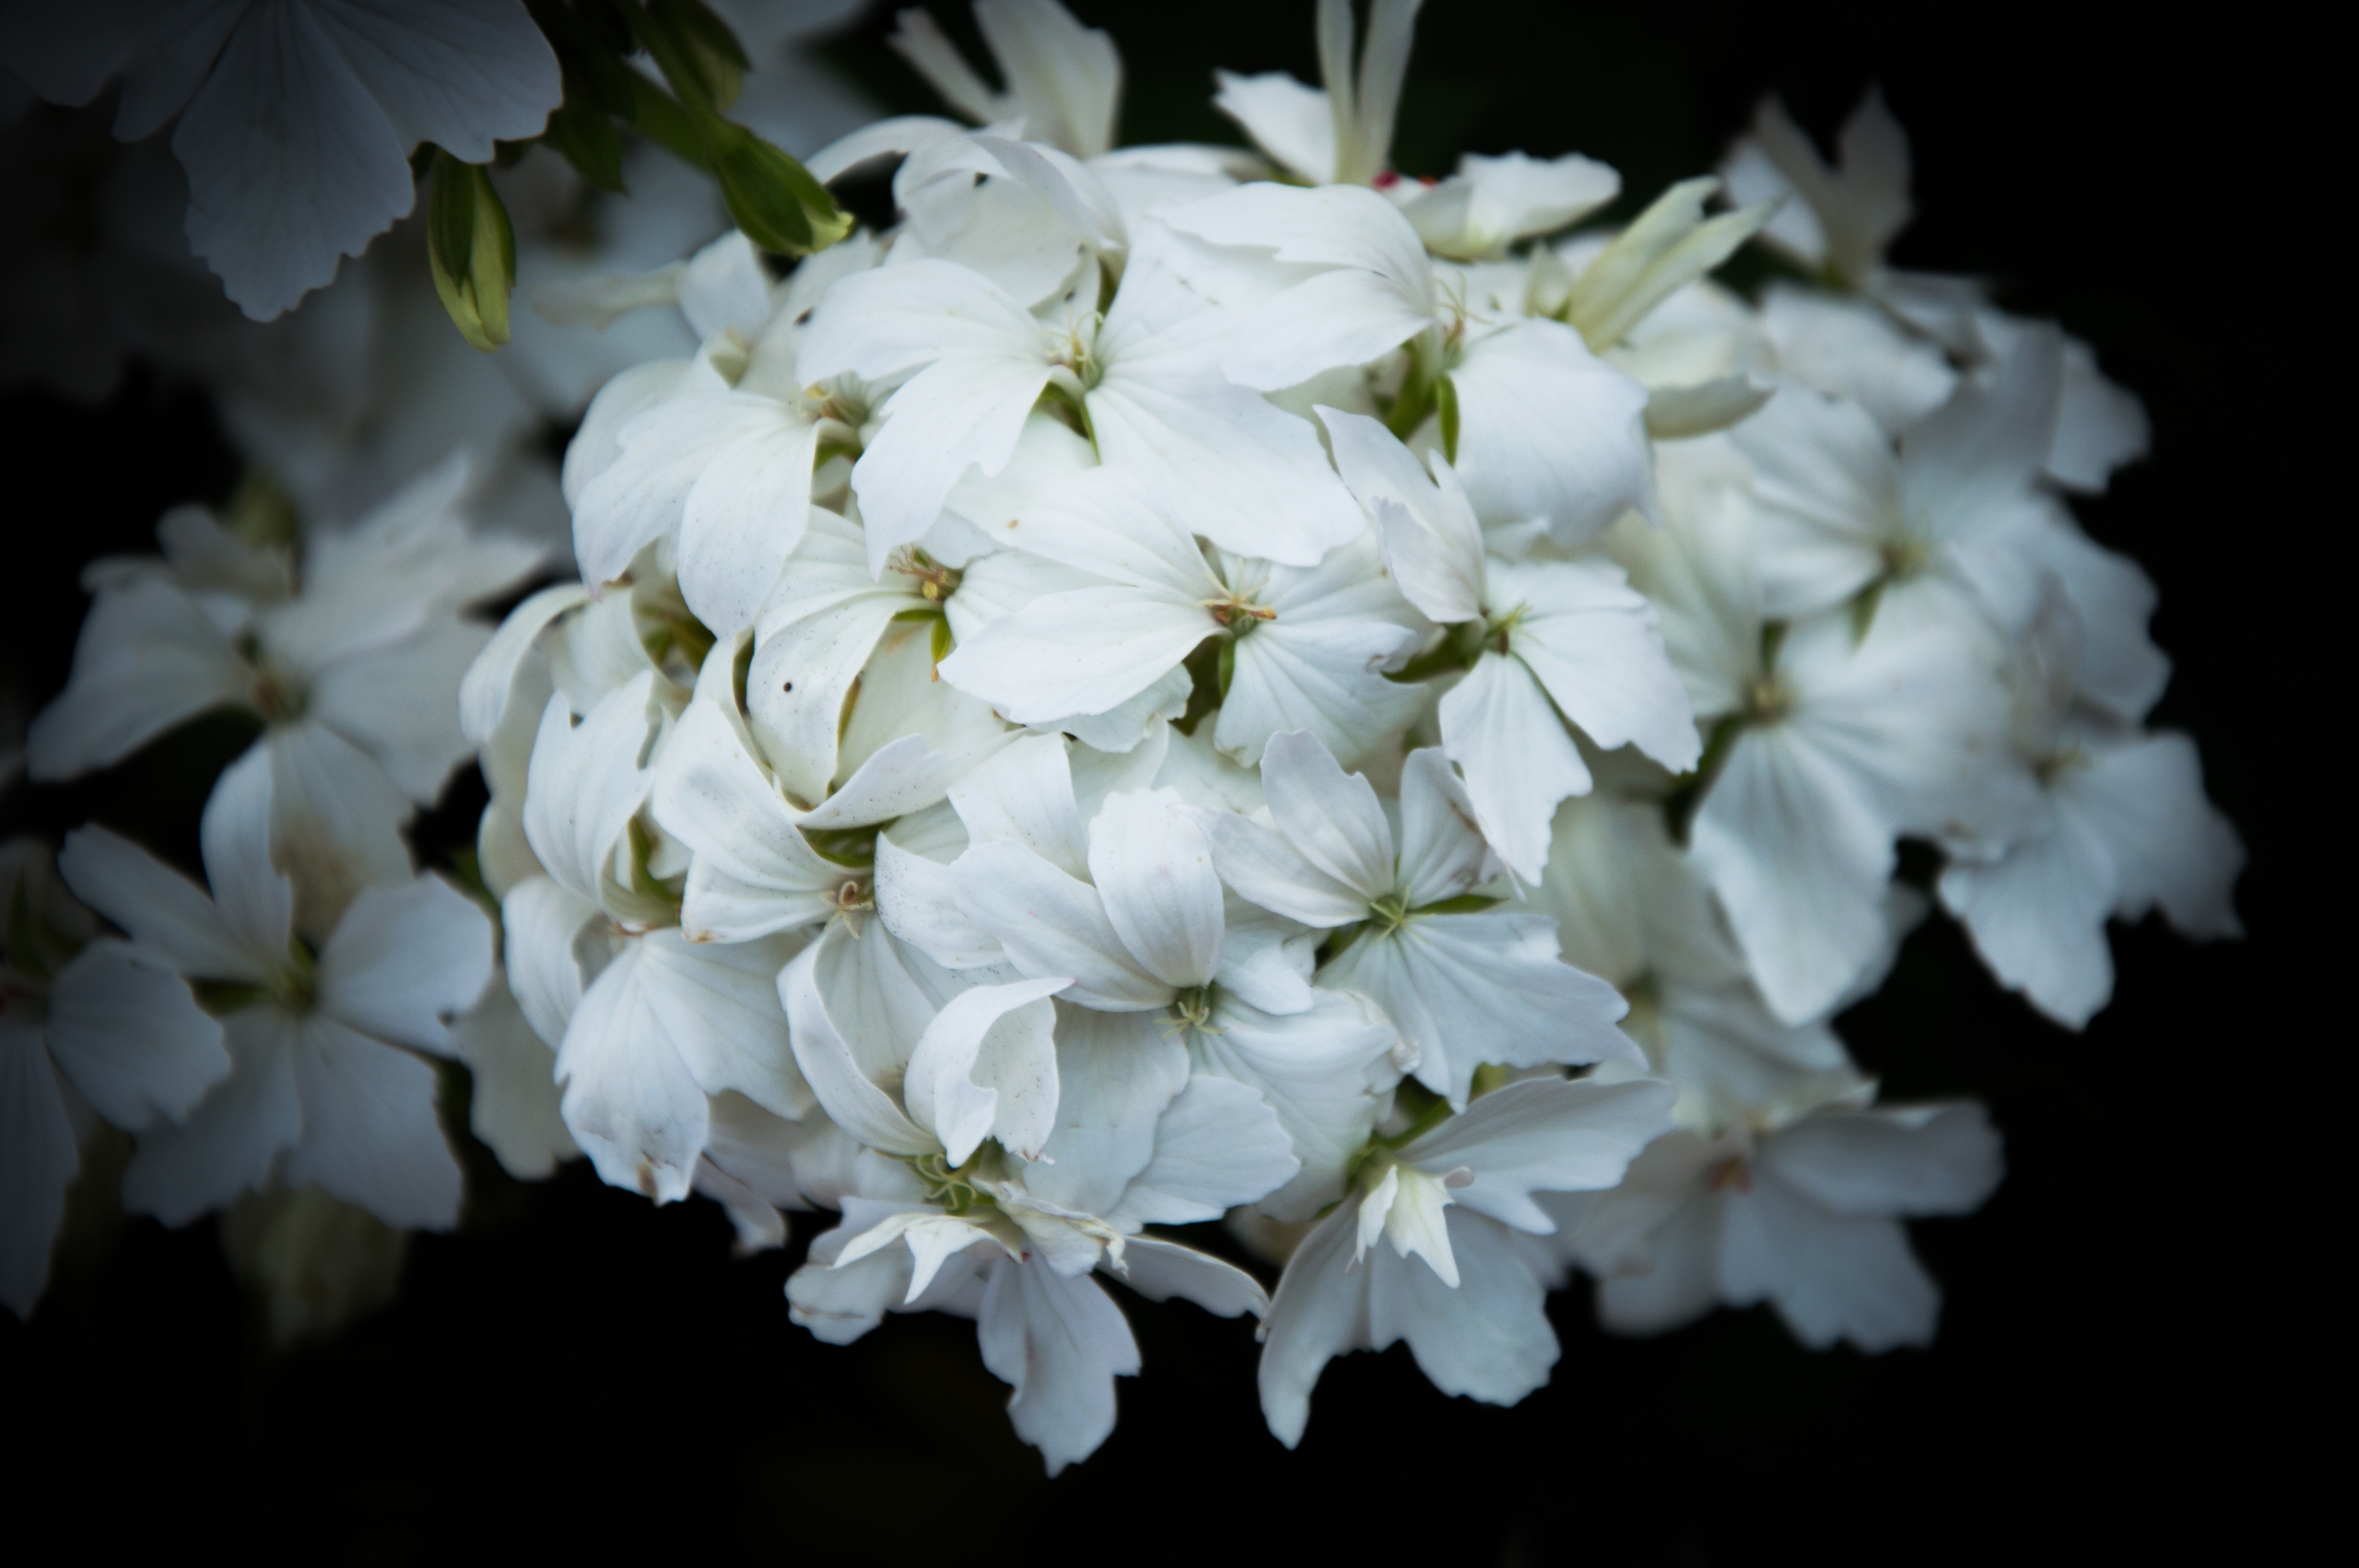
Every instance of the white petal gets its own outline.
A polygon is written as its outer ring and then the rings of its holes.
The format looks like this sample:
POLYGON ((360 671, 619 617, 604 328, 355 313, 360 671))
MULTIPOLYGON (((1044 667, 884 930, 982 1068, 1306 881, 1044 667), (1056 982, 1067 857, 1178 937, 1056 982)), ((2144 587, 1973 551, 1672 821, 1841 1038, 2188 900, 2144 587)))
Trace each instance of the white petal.
POLYGON ((1420 1368, 1439 1391, 1509 1406, 1544 1384, 1560 1351, 1544 1312, 1544 1289, 1514 1245, 1512 1232, 1480 1215, 1455 1208, 1445 1211, 1449 1239, 1461 1279, 1453 1289, 1425 1266, 1378 1249, 1369 1257, 1367 1283, 1369 1340, 1379 1348, 1406 1339, 1420 1368))
POLYGON ((1982 1106, 1969 1102, 1946 1105, 1821 1110, 1763 1143, 1757 1159, 1784 1182, 1832 1213, 1857 1216, 1964 1214, 1978 1209, 1996 1188, 2003 1172, 2000 1141, 1982 1106))
POLYGON ((1044 1266, 995 1262, 983 1294, 977 1339, 987 1368, 1016 1389, 1009 1402, 1009 1417, 1019 1437, 1039 1449, 1051 1477, 1068 1464, 1086 1458, 1110 1434, 1116 1419, 1113 1377, 1136 1375, 1140 1365, 1137 1347, 1119 1309, 1091 1278, 1064 1279, 1044 1266))
POLYGON ((232 1062, 231 1072, 179 1125, 159 1124, 144 1132, 123 1179, 123 1201, 127 1211, 153 1215, 172 1226, 185 1223, 268 1181, 275 1162, 306 1129, 294 1067, 297 1021, 273 1008, 250 1008, 223 1020, 223 1044, 232 1062))
POLYGON ((1409 754, 1402 771, 1400 792, 1401 819, 1400 892, 1412 910, 1465 895, 1496 873, 1489 847, 1476 825, 1477 814, 1465 782, 1450 769, 1440 748, 1421 748, 1409 754))
POLYGON ((84 826, 67 835, 58 859, 59 872, 78 897, 130 933, 140 946, 163 957, 177 972, 193 977, 261 982, 269 977, 276 954, 256 954, 226 921, 203 888, 154 858, 147 851, 102 827, 84 826))
POLYGON ((1309 981, 1321 932, 1231 896, 1225 900, 1222 955, 1214 981, 1224 992, 1269 1013, 1288 1014, 1308 1011, 1314 1003, 1309 981))
POLYGON ((541 633, 554 620, 590 600, 589 590, 576 582, 539 590, 511 611, 466 671, 460 691, 461 727, 467 739, 479 747, 488 747, 500 729, 519 672, 541 633))
POLYGON ((1253 1088, 1224 1078, 1198 1075, 1168 1105, 1154 1127, 1154 1157, 1130 1182, 1118 1203, 1105 1216, 1109 1223, 1125 1231, 1147 1223, 1183 1224, 1218 1219, 1228 1208, 1263 1197, 1292 1179, 1302 1167, 1273 1110, 1253 1088))
POLYGON ((923 260, 855 275, 839 281, 815 311, 797 355, 797 374, 808 382, 824 382, 851 371, 871 382, 884 380, 950 355, 1037 354, 1039 330, 1023 308, 978 273, 947 261, 923 260))
POLYGON ((1175 599, 1161 591, 1109 586, 1047 595, 990 625, 972 639, 962 643, 939 666, 943 679, 987 702, 1017 723, 1043 722, 1072 715, 1106 713, 1148 689, 1180 665, 1191 650, 1216 628, 1202 604, 1175 599))
POLYGON ((1444 753, 1464 768, 1466 795, 1484 835, 1509 868, 1524 882, 1538 882, 1548 850, 1550 824, 1562 799, 1589 791, 1592 780, 1579 751, 1536 676, 1521 660, 1485 650, 1468 675, 1443 696, 1438 709, 1444 753))
POLYGON ((892 1154, 915 1155, 935 1152, 937 1141, 909 1120, 898 1105, 863 1072, 821 996, 814 971, 831 935, 797 956, 779 977, 778 989, 787 1012, 795 1059, 819 1103, 830 1117, 869 1145, 892 1154))
POLYGON ((1072 977, 1075 983, 1066 999, 1082 1005, 1121 1011, 1155 1009, 1170 1001, 1174 988, 1149 973, 1120 938, 1096 889, 1069 876, 1015 842, 1006 840, 970 848, 952 867, 961 908, 971 922, 998 938, 1019 970, 1035 977, 1072 977))
POLYGON ((1486 579, 1482 532, 1461 486, 1444 462, 1430 478, 1411 452, 1376 419, 1321 406, 1316 410, 1329 432, 1339 473, 1378 527, 1387 568, 1404 596, 1430 619, 1445 624, 1473 619, 1483 614, 1486 579))
POLYGON ((565 1086, 560 1105, 567 1128, 607 1184, 638 1191, 658 1203, 684 1199, 707 1135, 710 1113, 706 1095, 659 1018, 654 992, 646 974, 647 942, 629 942, 581 997, 557 1049, 557 1074, 565 1086))
POLYGON ((754 731, 784 786, 802 801, 815 803, 823 799, 838 766, 839 738, 844 708, 856 679, 903 603, 898 595, 867 594, 760 632, 747 676, 746 704, 754 731))
POLYGON ((2028 490, 2043 466, 2053 441, 2063 376, 2061 334, 2051 325, 2026 330, 2001 361, 1993 385, 1964 379, 1949 402, 1902 437, 1901 493, 1913 529, 1934 540, 1967 537, 1982 517, 2028 490))
POLYGON ((565 1036, 586 985, 575 945, 591 921, 604 919, 600 907, 571 894, 553 879, 543 875, 531 877, 511 888, 502 902, 503 945, 510 987, 531 1027, 553 1051, 565 1036))
POLYGON ((290 1188, 314 1182, 334 1196, 366 1209, 389 1224, 405 1228, 448 1229, 456 1223, 462 1185, 460 1172, 440 1129, 434 1070, 407 1053, 379 1043, 325 1017, 315 1017, 297 1025, 291 1054, 296 1084, 302 1102, 302 1134, 285 1158, 279 1176, 290 1188))
POLYGON ((1281 1220, 1306 1220, 1340 1194, 1346 1166, 1363 1151, 1379 1110, 1378 1091, 1389 1089, 1398 1076, 1391 1062, 1397 1034, 1370 1003, 1361 997, 1318 987, 1310 1010, 1285 1016, 1266 1013, 1232 997, 1221 997, 1214 1021, 1221 1032, 1191 1031, 1187 1039, 1197 1072, 1230 1079, 1256 1091, 1276 1115, 1302 1167, 1281 1189, 1260 1197, 1260 1207, 1281 1220))
POLYGON ((1943 871, 1937 884, 1943 906, 1966 925, 1978 952, 2007 988, 2022 991, 2042 1011, 2071 1028, 2081 1028, 2110 999, 2114 969, 2104 927, 2119 896, 2119 877, 2103 841, 2075 816, 2060 813, 2048 830, 2012 845, 1996 861, 1955 860, 1943 871))
POLYGON ((1898 1222, 1885 1218, 1837 1216, 1815 1205, 1772 1176, 1755 1175, 1752 1192, 1728 1201, 1719 1249, 1721 1289, 1732 1305, 1770 1300, 1799 1340, 1816 1349, 1845 1340, 1872 1354, 1899 1345, 1930 1343, 1939 1311, 1940 1291, 1915 1258, 1898 1222))
POLYGON ((284 870, 294 883, 296 928, 314 942, 323 939, 352 897, 364 886, 404 883, 414 872, 407 847, 399 831, 414 808, 377 761, 323 725, 307 722, 271 728, 253 755, 266 755, 270 784, 272 827, 267 862, 284 870))
POLYGON ((323 1012, 368 1036, 445 1055, 455 1054, 442 1016, 466 1012, 481 997, 491 976, 494 932, 481 908, 438 877, 426 874, 401 887, 367 889, 356 898, 319 957, 319 1004, 323 1012))
POLYGON ((695 853, 680 919, 691 939, 740 942, 823 919, 833 911, 835 893, 850 873, 814 852, 795 825, 797 817, 747 752, 734 727, 715 703, 693 701, 671 732, 657 760, 651 799, 656 819, 695 853))
POLYGON ((781 1009, 778 977, 798 947, 792 938, 773 937, 740 943, 697 943, 672 930, 652 931, 639 941, 640 981, 649 1012, 706 1096, 734 1091, 774 1115, 792 1119, 804 1115, 816 1102, 790 1051, 788 1022, 781 1009))
POLYGON ((564 1124, 555 1078, 555 1054, 529 1024, 502 976, 496 975, 477 1007, 452 1025, 452 1038, 471 1076, 469 1130, 491 1150, 508 1174, 521 1180, 540 1180, 552 1175, 557 1163, 581 1153, 564 1124))
POLYGON ((792 551, 802 539, 808 516, 811 464, 817 447, 818 427, 771 406, 758 412, 768 415, 770 427, 734 441, 712 456, 687 497, 678 542, 678 578, 682 595, 698 618, 724 637, 750 626, 792 551))
POLYGON ((1224 925, 1221 883, 1213 865, 1211 850, 1177 790, 1142 790, 1109 795, 1089 826, 1089 868, 1108 919, 1137 962, 1158 979, 1179 989, 1210 982, 1220 963, 1224 925))
POLYGON ((1510 648, 1538 676, 1561 711, 1603 751, 1631 743, 1674 773, 1694 768, 1702 749, 1684 689, 1667 655, 1655 611, 1610 562, 1532 562, 1498 570, 1493 580, 1494 600, 1502 604, 1522 603, 1527 611, 1509 634, 1510 648))
POLYGON ((1004 963, 1005 954, 997 940, 973 925, 958 908, 953 875, 946 865, 901 848, 892 838, 880 834, 875 846, 874 895, 879 919, 894 935, 952 971, 1004 963))
POLYGON ((971 468, 988 475, 999 473, 1010 460, 1027 417, 1048 381, 1049 367, 1038 353, 960 354, 938 359, 896 392, 885 409, 885 423, 854 468, 853 487, 867 524, 872 571, 881 572, 890 550, 921 538, 935 521, 952 489, 971 468))
POLYGON ((180 1121, 230 1069, 218 1023, 200 1010, 186 982, 148 952, 111 940, 95 941, 59 974, 49 989, 48 1053, 100 1117, 117 1127, 136 1130, 158 1119, 180 1121))
POLYGON ((1537 1078, 1508 1084, 1474 1101, 1466 1111, 1400 1151, 1399 1158, 1438 1176, 1463 1166, 1473 1179, 1454 1191, 1455 1202, 1529 1233, 1546 1234, 1555 1226, 1531 1198, 1532 1191, 1598 1190, 1614 1186, 1641 1150, 1670 1128, 1671 1093, 1665 1084, 1645 1080, 1614 1083, 1537 1078))
POLYGON ((1552 920, 1531 915, 1492 912, 1414 918, 1392 933, 1366 932, 1320 971, 1321 984, 1358 990, 1382 1008, 1417 1058, 1416 1077, 1460 1108, 1467 1103, 1473 1070, 1485 1062, 1528 1067, 1547 1062, 1582 1063, 1613 1058, 1640 1061, 1637 1048, 1612 1025, 1627 1009, 1612 988, 1560 960, 1552 920))
POLYGON ((2107 846, 2120 876, 2121 911, 2133 918, 2158 902, 2175 926, 2189 935, 2210 938, 2242 934, 2232 895, 2247 857, 2235 827, 2204 796, 2200 760, 2193 741, 2182 734, 2165 732, 2117 746, 2096 745, 2095 766, 2067 771, 2060 793, 2069 809, 2088 822, 2107 846))
POLYGON ((1391 890, 1394 878, 1393 839, 1374 790, 1364 774, 1347 775, 1326 747, 1306 731, 1273 734, 1263 754, 1262 770, 1268 809, 1279 831, 1320 871, 1369 900, 1391 890))
MULTIPOLYGON (((1398 1258, 1404 1259, 1414 1255, 1422 1258, 1442 1282, 1455 1290, 1461 1282, 1447 1228, 1446 1209, 1452 1202, 1444 1178, 1399 1164, 1386 1171, 1385 1186, 1391 1189, 1391 1199, 1384 1211, 1381 1230, 1398 1258)), ((1367 1210, 1362 1210, 1361 1236, 1364 1251, 1372 1243, 1367 1210)))
POLYGON ((1222 70, 1215 73, 1218 88, 1213 104, 1244 129, 1252 141, 1280 165, 1317 184, 1331 183, 1335 169, 1335 125, 1326 93, 1277 71, 1248 76, 1222 70))
POLYGON ((1019 844, 1073 877, 1086 877, 1088 846, 1083 819, 1076 804, 1066 742, 1061 736, 1042 735, 1018 740, 977 767, 946 791, 973 844, 1006 839, 1019 844))
POLYGON ((1417 641, 1414 632, 1377 617, 1288 620, 1282 606, 1278 621, 1262 626, 1239 640, 1231 685, 1219 711, 1214 739, 1222 752, 1247 765, 1257 763, 1269 736, 1287 731, 1308 731, 1339 756, 1355 761, 1410 722, 1427 699, 1424 687, 1390 681, 1381 672, 1399 661, 1417 641))
POLYGON ((1104 1214, 1119 1201, 1126 1185, 1154 1157, 1156 1124, 1166 1107, 1189 1082, 1189 1056, 1161 1018, 1150 1013, 1106 1013, 1064 1003, 1058 1006, 1054 1039, 1060 1097, 1056 1126, 1043 1151, 1050 1160, 1025 1171, 1026 1190, 1047 1201, 1081 1212, 1104 1214))
POLYGON ((985 1137, 996 1137, 1006 1150, 1035 1160, 1055 1128, 1060 1086, 1052 1035, 1054 1013, 1044 999, 1066 988, 1065 980, 1055 978, 975 987, 954 997, 927 1026, 910 1057, 902 1092, 916 1123, 933 1128, 952 1165, 963 1164, 985 1137))
POLYGON ((1350 497, 1328 465, 1314 426, 1252 391, 1227 381, 1205 350, 1191 344, 1124 340, 1121 295, 1098 342, 1108 362, 1104 377, 1086 397, 1092 427, 1105 462, 1134 474, 1187 529, 1226 549, 1297 566, 1311 566, 1326 552, 1356 536, 1362 525, 1350 497))
POLYGON ((1894 861, 1891 838, 1848 781, 1812 749, 1775 725, 1740 737, 1690 824, 1693 864, 1713 885, 1762 992, 1780 1019, 1794 1023, 1825 1011, 1882 947, 1885 934, 1880 895, 1894 861))
POLYGON ((78 635, 72 677, 65 690, 35 718, 25 737, 28 775, 36 781, 60 781, 115 763, 179 723, 218 706, 247 702, 252 676, 228 639, 195 601, 160 580, 147 579, 100 592, 78 635))
POLYGON ((1549 320, 1525 320, 1472 343, 1449 375, 1461 413, 1455 468, 1477 515, 1487 523, 1543 522, 1559 544, 1575 544, 1606 530, 1627 509, 1651 509, 1654 494, 1650 452, 1644 427, 1646 388, 1593 356, 1574 329, 1549 320))
POLYGON ((1126 1241, 1120 1278, 1148 1300, 1164 1301, 1179 1295, 1220 1316, 1235 1317, 1250 1312, 1257 1318, 1267 1316, 1270 1297, 1258 1281, 1239 1269, 1212 1256, 1152 1236, 1139 1235, 1126 1241))
POLYGON ((287 952, 292 897, 288 879, 272 864, 273 771, 269 757, 258 747, 248 752, 221 774, 209 797, 200 825, 201 848, 215 902, 227 924, 250 954, 276 956, 287 952))
POLYGON ((524 823, 534 850, 553 876, 579 898, 596 903, 603 875, 616 844, 652 787, 653 769, 642 764, 653 726, 653 672, 644 672, 601 699, 580 727, 573 726, 563 696, 553 696, 544 714, 532 761, 524 823))
POLYGON ((1328 1360, 1356 1349, 1373 1348, 1368 1320, 1367 1290, 1374 1271, 1350 1269, 1356 1216, 1353 1205, 1343 1205, 1322 1221, 1293 1252, 1273 1296, 1257 1376, 1263 1414, 1273 1434, 1289 1449, 1298 1445, 1309 1418, 1309 1395, 1328 1360))

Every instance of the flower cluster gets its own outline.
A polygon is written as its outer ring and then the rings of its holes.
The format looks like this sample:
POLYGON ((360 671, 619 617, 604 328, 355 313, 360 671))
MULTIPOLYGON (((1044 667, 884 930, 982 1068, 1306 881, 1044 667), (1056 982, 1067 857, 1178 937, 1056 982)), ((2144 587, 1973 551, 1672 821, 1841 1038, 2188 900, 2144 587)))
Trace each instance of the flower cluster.
POLYGON ((2106 921, 2157 907, 2191 936, 2232 935, 2238 842, 2204 797, 2193 743, 2142 726, 2167 678, 2145 576, 2081 532, 2067 503, 2144 450, 2143 415, 2077 340, 1882 256, 1908 216, 1906 141, 1872 94, 1828 166, 1773 103, 1726 164, 1601 227, 1621 179, 1589 158, 1469 157, 1443 180, 1399 178, 1387 160, 1417 3, 1319 5, 1323 85, 1222 74, 1215 99, 1256 148, 1111 146, 1120 58, 1050 0, 977 0, 1004 88, 994 88, 916 11, 894 41, 965 120, 900 117, 856 130, 807 160, 819 181, 889 167, 896 217, 778 272, 736 231, 660 275, 571 284, 558 309, 593 317, 678 300, 701 341, 606 380, 564 454, 578 580, 530 592, 494 631, 464 613, 528 587, 537 550, 460 522, 464 468, 438 470, 354 529, 263 544, 193 509, 165 519, 161 561, 100 562, 72 684, 29 736, 36 779, 102 767, 196 711, 243 707, 264 737, 217 784, 203 826, 210 895, 100 827, 70 836, 57 866, 12 848, 6 1012, 10 1305, 30 1305, 88 1112, 139 1134, 124 1200, 175 1223, 262 1185, 316 1186, 402 1227, 452 1224, 460 1193, 420 1050, 474 1068, 475 1130, 521 1175, 579 1151, 616 1187, 725 1204, 745 1246, 783 1245, 790 1211, 835 1213, 785 1287, 793 1322, 840 1344, 902 1310, 970 1316, 1017 1431, 1055 1471, 1104 1442, 1139 1350, 1108 1285, 1260 1321, 1262 1410, 1292 1445, 1328 1360, 1403 1340, 1439 1389, 1509 1404, 1543 1383, 1559 1353, 1543 1297, 1586 1270, 1608 1328, 1642 1333, 1766 1300, 1806 1343, 1879 1350, 1931 1338, 1939 1300, 1899 1222, 1974 1210, 2000 1180, 1999 1138, 1975 1104, 1884 1105, 1831 1026, 1937 900, 2006 985, 2076 1028, 2110 995, 2106 921), (473 863, 487 910, 413 865, 397 828, 472 754, 490 787, 473 863), (1750 240, 1792 263, 1753 298, 1709 275, 1750 240), (1939 851, 1931 898, 1894 878, 1901 839, 1939 851), (1245 1268, 1158 1228, 1223 1221, 1245 1268))

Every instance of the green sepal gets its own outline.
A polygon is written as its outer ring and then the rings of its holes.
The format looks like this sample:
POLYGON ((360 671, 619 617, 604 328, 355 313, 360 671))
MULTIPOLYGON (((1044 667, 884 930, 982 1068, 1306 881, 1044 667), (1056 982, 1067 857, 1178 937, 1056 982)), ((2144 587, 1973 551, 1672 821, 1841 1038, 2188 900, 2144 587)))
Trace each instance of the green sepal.
POLYGON ((1238 643, 1234 638, 1221 639, 1218 656, 1218 691, 1224 703, 1233 685, 1238 643))
POLYGON ((1454 465, 1457 462, 1460 424, 1459 402, 1453 380, 1444 376, 1435 385, 1435 395, 1444 454, 1447 460, 1454 465))
POLYGON ((515 277, 515 248, 512 225, 485 167, 465 163, 436 148, 427 227, 429 265, 437 292, 462 335, 479 351, 492 352, 510 339, 509 298, 515 277))

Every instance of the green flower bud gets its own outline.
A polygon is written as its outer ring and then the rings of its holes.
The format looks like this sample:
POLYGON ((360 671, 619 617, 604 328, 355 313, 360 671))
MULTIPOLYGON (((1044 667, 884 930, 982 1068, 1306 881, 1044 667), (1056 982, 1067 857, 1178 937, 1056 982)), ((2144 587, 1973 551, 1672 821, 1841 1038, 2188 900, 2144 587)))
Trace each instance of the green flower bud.
POLYGON ((436 148, 428 218, 428 249, 433 281, 445 308, 464 337, 479 351, 491 352, 510 339, 508 299, 515 279, 515 247, 511 223, 485 168, 467 164, 436 148))
POLYGON ((797 161, 745 128, 714 119, 703 127, 706 149, 734 221, 757 245, 775 253, 798 256, 827 248, 843 239, 853 226, 852 216, 839 208, 828 192, 797 161))

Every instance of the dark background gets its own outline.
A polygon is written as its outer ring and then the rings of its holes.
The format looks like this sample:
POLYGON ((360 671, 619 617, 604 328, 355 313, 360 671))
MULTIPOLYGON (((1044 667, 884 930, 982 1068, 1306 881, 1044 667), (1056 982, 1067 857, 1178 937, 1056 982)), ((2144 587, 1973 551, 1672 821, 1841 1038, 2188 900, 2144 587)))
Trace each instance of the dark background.
MULTIPOLYGON (((1978 1094, 2008 1137, 2009 1179, 1980 1215, 1916 1226, 1916 1245, 1948 1293, 1938 1345, 1876 1358, 1802 1352, 1764 1308, 1645 1342, 1601 1336, 1579 1287, 1552 1303, 1565 1352, 1551 1387, 1507 1412, 1437 1395, 1401 1349, 1332 1364, 1298 1454, 1270 1440, 1255 1408, 1250 1326, 1126 1299, 1146 1363, 1106 1447, 1051 1484, 1011 1434, 965 1321, 906 1316, 841 1351, 790 1326, 779 1287, 801 1249, 735 1262, 720 1211, 700 1201, 658 1211, 574 1166, 537 1188, 487 1175, 457 1235, 417 1240, 398 1303, 328 1343, 276 1353, 222 1261, 213 1227, 123 1222, 67 1258, 29 1327, 0 1315, 0 1403, 18 1453, 0 1467, 13 1532, 53 1515, 94 1547, 139 1536, 307 1563, 660 1552, 816 1562, 1415 1557, 1441 1562, 1717 1562, 1794 1556, 1925 1560, 2003 1550, 2116 1553, 2235 1523, 2248 1550, 2300 1503, 2297 1468, 2246 1469, 2280 1439, 2278 1402, 2334 1411, 2318 1328, 2339 1232, 2321 1222, 2296 1235, 2351 1026, 2303 1024, 2306 962, 2333 841, 2295 807, 2338 802, 2339 712, 2304 638, 2351 507, 2312 475, 2341 451, 2341 280, 2329 239, 2348 183, 2315 40, 2256 10, 2214 14, 2201 35, 2150 22, 2096 29, 2060 6, 1512 6, 1434 0, 1422 19, 1396 152, 1403 172, 1443 174, 1458 151, 1588 152, 1623 170, 1628 205, 1710 166, 1768 88, 1825 142, 1872 78, 1915 139, 1919 218, 1895 252, 1901 265, 1986 275, 2011 309, 2060 319, 2148 404, 2156 454, 2079 510, 2098 539, 2138 556, 2163 590, 2155 633, 2179 669, 2154 720, 2199 736, 2212 794, 2247 837, 2243 943, 2195 947, 2153 922, 2116 932, 2118 1001, 2077 1038, 1996 990, 1947 924, 1920 929, 1886 990, 1841 1024, 1890 1097, 1978 1094)), ((12 509, 0 670, 35 708, 64 683, 89 556, 142 549, 166 504, 225 496, 238 471, 198 392, 136 372, 98 410, 19 392, 0 402, 12 509)), ((1128 70, 1124 139, 1238 139, 1207 103, 1213 65, 1316 76, 1309 6, 1264 2, 1074 7, 1117 36, 1128 70)), ((0 802, 6 829, 51 835, 95 816, 192 860, 198 780, 242 747, 242 734, 220 724, 189 730, 111 775, 0 802)), ((890 110, 930 110, 930 94, 885 47, 882 8, 828 53, 890 110)), ((421 833, 428 851, 465 830, 481 788, 469 779, 421 833)))

